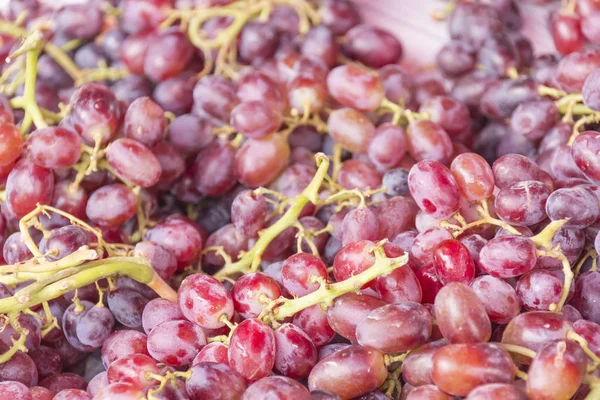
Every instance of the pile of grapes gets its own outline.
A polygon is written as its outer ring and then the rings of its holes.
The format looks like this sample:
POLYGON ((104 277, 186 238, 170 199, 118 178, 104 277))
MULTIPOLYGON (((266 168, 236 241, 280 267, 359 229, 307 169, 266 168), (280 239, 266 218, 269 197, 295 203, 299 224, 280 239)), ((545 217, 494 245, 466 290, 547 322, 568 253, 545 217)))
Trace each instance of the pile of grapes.
MULTIPOLYGON (((600 234, 600 60, 600 50, 589 47, 597 36, 600 5, 596 0, 566 0, 550 24, 559 53, 535 57, 530 41, 520 33, 521 19, 516 0, 454 0, 432 18, 431 24, 447 24, 451 39, 439 52, 435 70, 410 72, 400 66, 403 50, 399 37, 365 23, 350 0, 96 0, 51 10, 37 0, 12 0, 0 23, 0 258, 0 400, 384 400, 522 400, 600 399, 600 234), (575 11, 585 19, 582 33, 575 11)), ((409 0, 397 2, 397 7, 411 7, 409 0)))

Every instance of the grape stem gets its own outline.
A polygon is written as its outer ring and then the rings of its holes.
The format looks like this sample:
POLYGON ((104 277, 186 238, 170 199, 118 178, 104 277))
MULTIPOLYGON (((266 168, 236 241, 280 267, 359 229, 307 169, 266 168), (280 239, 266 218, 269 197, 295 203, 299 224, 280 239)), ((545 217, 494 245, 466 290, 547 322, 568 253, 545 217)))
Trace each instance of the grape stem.
POLYGON ((584 351, 588 357, 592 360, 592 364, 588 366, 588 373, 594 372, 600 365, 600 359, 593 351, 589 349, 588 345, 588 341, 580 335, 573 331, 569 331, 567 334, 567 339, 573 340, 573 341, 577 342, 584 351))
POLYGON ((558 231, 568 222, 568 219, 563 219, 561 220, 556 220, 549 223, 541 232, 534 236, 530 238, 537 246, 542 248, 548 250, 552 249, 552 242, 553 238, 558 231))
POLYGON ((408 255, 404 255, 396 258, 389 258, 385 255, 382 241, 374 248, 375 259, 375 263, 370 267, 364 271, 345 280, 331 284, 323 280, 320 281, 320 287, 315 291, 307 295, 293 299, 289 299, 282 297, 272 301, 266 306, 258 317, 269 324, 290 317, 303 310, 314 305, 319 304, 326 308, 331 305, 336 298, 347 293, 359 291, 362 286, 380 276, 391 272, 395 269, 406 265, 408 261, 408 255))
POLYGON ((319 201, 318 195, 329 166, 329 159, 323 154, 319 152, 316 156, 318 167, 317 171, 310 183, 297 197, 289 200, 290 206, 283 216, 279 220, 269 227, 260 231, 258 240, 251 250, 247 251, 237 262, 230 264, 226 264, 224 268, 217 272, 214 277, 222 281, 226 277, 239 272, 246 273, 252 272, 257 270, 260 264, 262 255, 266 250, 271 241, 282 232, 296 223, 304 207, 310 202, 316 205, 319 201))
POLYGON ((511 344, 504 343, 500 343, 496 342, 497 343, 491 343, 497 345, 503 348, 510 353, 518 354, 532 359, 536 357, 536 352, 528 348, 522 346, 511 344))
POLYGON ((546 256, 554 258, 560 260, 563 266, 564 282, 561 297, 558 304, 551 303, 548 310, 552 311, 559 312, 563 309, 562 308, 566 302, 569 292, 571 286, 573 281, 574 275, 571 269, 568 259, 564 256, 560 250, 560 246, 558 246, 551 250, 538 250, 537 252, 538 256, 546 256))
MULTIPOLYGON (((46 279, 41 279, 42 285, 33 284, 35 290, 30 289, 30 285, 18 291, 11 297, 0 299, 0 313, 14 313, 50 300, 97 281, 115 275, 125 275, 143 284, 147 285, 162 297, 173 302, 177 302, 177 293, 155 273, 147 260, 139 257, 110 257, 105 259, 88 262, 76 267, 66 269, 49 277, 42 275, 46 279)), ((33 273, 31 277, 37 281, 40 277, 33 273)))
POLYGON ((522 235, 519 231, 509 224, 490 215, 486 199, 483 199, 476 208, 482 219, 468 223, 467 223, 460 213, 455 214, 454 217, 457 221, 458 225, 450 223, 446 220, 440 222, 440 227, 446 229, 450 229, 454 231, 452 234, 455 238, 461 235, 467 230, 480 225, 487 224, 499 226, 514 235, 522 235))
POLYGON ((591 114, 578 120, 573 127, 572 133, 567 143, 568 146, 572 146, 575 139, 579 136, 580 132, 580 128, 583 128, 587 124, 600 122, 600 112, 595 112, 591 114))

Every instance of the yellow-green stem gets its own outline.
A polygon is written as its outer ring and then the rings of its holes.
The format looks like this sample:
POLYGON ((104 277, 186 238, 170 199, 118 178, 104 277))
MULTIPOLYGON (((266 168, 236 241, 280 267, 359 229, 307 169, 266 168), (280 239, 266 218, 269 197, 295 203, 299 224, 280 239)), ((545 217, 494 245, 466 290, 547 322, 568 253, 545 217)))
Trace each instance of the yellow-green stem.
POLYGON ((350 292, 357 291, 365 284, 380 276, 391 272, 395 269, 404 266, 408 261, 408 254, 397 258, 387 258, 384 252, 381 243, 375 249, 375 256, 376 260, 374 264, 364 271, 345 280, 336 283, 330 284, 323 282, 317 290, 307 295, 297 298, 291 299, 281 298, 273 301, 263 312, 259 317, 268 322, 280 320, 293 316, 298 312, 304 309, 317 304, 330 305, 334 299, 342 295, 350 292))
POLYGON ((328 169, 329 161, 325 155, 319 153, 316 157, 319 165, 316 174, 306 189, 299 195, 290 201, 290 206, 283 216, 279 220, 269 227, 259 232, 259 238, 255 245, 240 258, 237 262, 227 265, 213 276, 217 279, 222 280, 231 275, 241 272, 245 273, 257 270, 260 264, 262 255, 266 250, 269 244, 282 232, 296 223, 301 212, 309 202, 318 203, 318 193, 328 169))

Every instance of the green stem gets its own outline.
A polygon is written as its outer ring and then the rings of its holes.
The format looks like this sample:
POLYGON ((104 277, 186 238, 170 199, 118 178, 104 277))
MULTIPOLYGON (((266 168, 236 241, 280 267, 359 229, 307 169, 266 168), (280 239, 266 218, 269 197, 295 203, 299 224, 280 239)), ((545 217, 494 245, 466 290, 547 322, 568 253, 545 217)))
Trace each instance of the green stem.
POLYGON ((26 298, 21 298, 18 291, 14 296, 0 300, 0 313, 18 312, 58 297, 71 291, 117 274, 125 275, 141 283, 149 286, 162 297, 175 302, 178 296, 154 271, 146 260, 136 257, 114 257, 90 262, 79 267, 80 271, 71 276, 48 285, 26 298))
POLYGON ((290 201, 291 205, 281 218, 275 223, 269 227, 259 232, 259 238, 253 247, 240 258, 237 262, 227 265, 213 276, 217 279, 223 280, 230 275, 241 272, 245 273, 257 270, 260 264, 262 255, 266 250, 269 244, 281 233, 288 228, 293 226, 298 220, 298 218, 303 209, 309 202, 318 203, 318 198, 319 190, 327 173, 329 162, 326 156, 320 153, 316 155, 319 166, 316 173, 312 180, 302 193, 290 201))
POLYGON ((24 87, 24 92, 25 112, 30 115, 33 122, 38 129, 45 128, 48 126, 45 121, 36 100, 36 95, 37 63, 40 50, 38 49, 34 49, 27 52, 26 57, 26 75, 24 87))
POLYGON ((364 271, 345 280, 332 284, 322 283, 319 289, 307 295, 297 298, 290 299, 282 298, 275 300, 268 306, 259 317, 268 322, 275 320, 282 320, 293 315, 302 310, 317 304, 322 304, 328 306, 332 303, 334 299, 344 294, 357 291, 367 283, 380 276, 391 272, 395 269, 406 265, 408 261, 408 255, 404 255, 400 257, 391 259, 386 257, 381 244, 375 248, 375 254, 376 260, 374 264, 364 271))

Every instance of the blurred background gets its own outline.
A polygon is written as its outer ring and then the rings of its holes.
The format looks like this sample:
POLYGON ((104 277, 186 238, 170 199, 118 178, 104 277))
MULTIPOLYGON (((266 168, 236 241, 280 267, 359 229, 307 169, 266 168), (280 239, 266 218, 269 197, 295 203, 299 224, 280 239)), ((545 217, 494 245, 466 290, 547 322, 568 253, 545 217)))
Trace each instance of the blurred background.
MULTIPOLYGON (((442 0, 352 0, 359 6, 366 21, 387 29, 397 35, 404 46, 405 54, 403 61, 404 66, 414 71, 426 68, 435 62, 437 51, 449 40, 445 21, 436 21, 431 17, 432 13, 444 9, 449 2, 442 0)), ((548 15, 550 11, 560 7, 560 1, 556 1, 548 5, 543 6, 523 0, 516 1, 521 13, 524 25, 523 33, 530 38, 537 55, 555 51, 554 46, 548 28, 548 15)), ((90 0, 41 0, 51 7, 57 8, 68 3, 85 3, 90 0)), ((0 9, 5 9, 10 0, 0 0, 0 9)))

